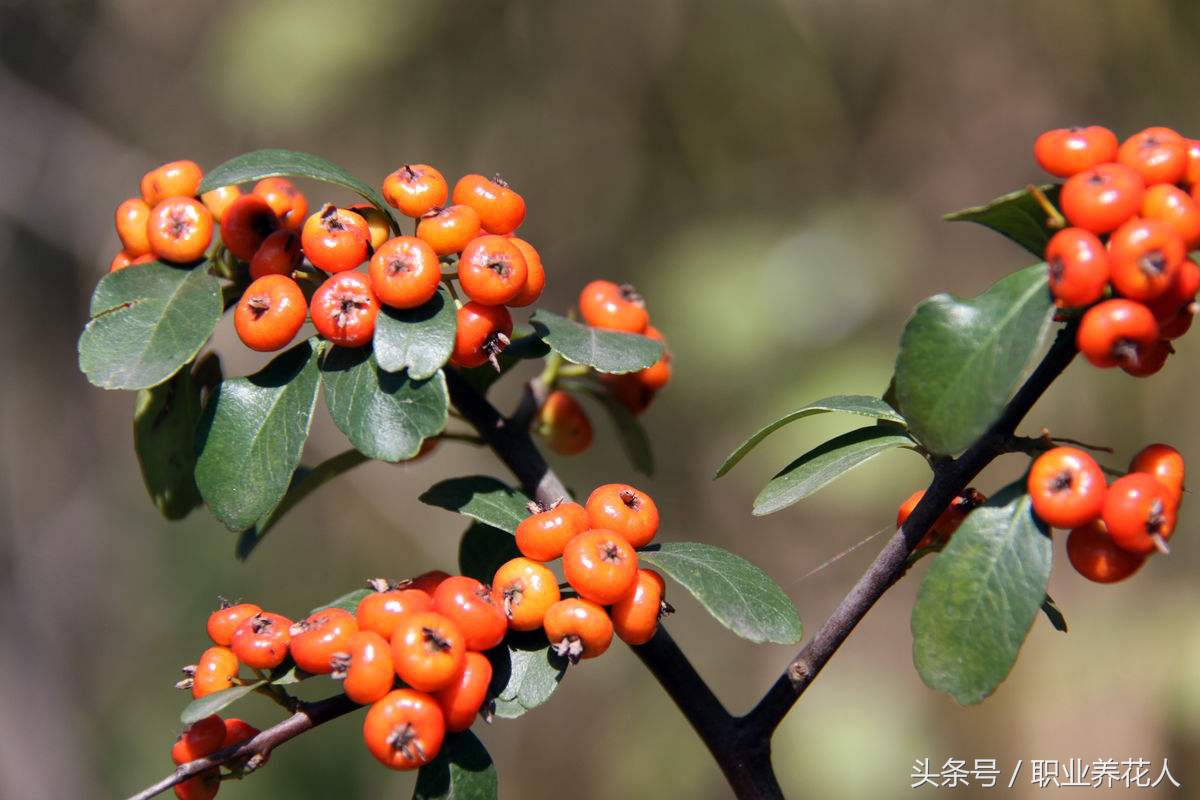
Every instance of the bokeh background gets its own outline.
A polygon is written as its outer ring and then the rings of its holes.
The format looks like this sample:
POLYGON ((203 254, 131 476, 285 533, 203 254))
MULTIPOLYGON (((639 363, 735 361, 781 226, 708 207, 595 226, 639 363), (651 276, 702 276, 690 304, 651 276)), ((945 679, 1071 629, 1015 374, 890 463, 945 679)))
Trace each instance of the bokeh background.
MULTIPOLYGON (((448 445, 420 466, 369 465, 325 488, 285 520, 247 563, 232 559, 234 537, 201 510, 180 524, 163 522, 145 498, 130 441, 131 394, 93 389, 76 369, 75 345, 91 290, 118 246, 110 212, 155 164, 189 156, 209 168, 244 150, 277 145, 320 153, 373 183, 405 161, 430 161, 449 174, 503 172, 530 203, 525 235, 541 249, 550 277, 545 303, 562 311, 593 275, 636 282, 675 352, 675 380, 644 419, 660 458, 656 475, 635 479, 659 501, 666 539, 711 541, 767 567, 813 631, 873 556, 881 538, 801 581, 812 568, 891 523, 897 503, 927 479, 922 461, 904 451, 884 456, 796 507, 763 519, 749 516, 751 498, 778 467, 853 421, 815 418, 779 432, 720 483, 709 479, 724 455, 760 423, 831 392, 880 392, 888 382, 899 332, 914 303, 939 290, 972 295, 1030 258, 983 228, 942 223, 939 215, 1039 180, 1029 147, 1043 128, 1098 121, 1125 135, 1152 123, 1199 133, 1200 3, 1140 1, 962 3, 874 0, 575 2, 60 2, 0 2, 0 241, 7 371, 0 392, 0 793, 2 798, 121 797, 165 774, 183 697, 170 684, 204 646, 203 621, 217 594, 250 598, 294 615, 359 584, 364 577, 453 567, 461 521, 414 498, 437 479, 469 472, 505 473, 487 453, 448 445)), ((1029 759, 1169 758, 1182 795, 1197 796, 1200 712, 1196 518, 1185 509, 1175 555, 1153 560, 1135 580, 1108 589, 1083 582, 1060 557, 1050 584, 1072 627, 1064 637, 1039 618, 1011 677, 987 703, 966 709, 924 687, 910 664, 909 613, 924 564, 879 604, 778 732, 773 752, 789 797, 878 798, 906 793, 914 760, 997 758, 1005 774, 1025 759, 1014 798, 1054 792, 1027 785, 1029 759)), ((570 673, 551 705, 483 731, 508 798, 726 797, 729 792, 696 737, 626 647, 570 673)), ((1146 442, 1166 439, 1200 459, 1195 343, 1186 338, 1162 374, 1144 382, 1074 364, 1025 425, 1114 446, 1116 466, 1146 442)), ((356 715, 286 745, 254 779, 224 788, 229 798, 406 797, 413 777, 385 772, 362 749, 356 715)), ((676 592, 671 630, 731 710, 744 711, 786 664, 792 649, 741 643, 676 592)), ((552 460, 571 486, 632 478, 606 420, 597 419, 598 445, 581 458, 552 460)), ((311 463, 346 446, 323 416, 305 453, 311 463)), ((259 363, 234 346, 226 319, 216 340, 234 373, 259 363)), ((989 493, 1023 467, 1011 456, 979 481, 989 493)), ((261 726, 274 719, 274 707, 254 697, 240 710, 261 726)), ((307 184, 311 202, 345 197, 307 184)))

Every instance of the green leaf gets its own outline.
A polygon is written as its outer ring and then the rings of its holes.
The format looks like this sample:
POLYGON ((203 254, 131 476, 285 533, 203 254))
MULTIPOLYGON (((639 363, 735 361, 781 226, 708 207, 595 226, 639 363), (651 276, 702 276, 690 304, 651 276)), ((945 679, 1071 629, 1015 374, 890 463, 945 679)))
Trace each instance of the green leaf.
POLYGON ((616 428, 619 442, 628 459, 636 470, 645 475, 653 475, 655 463, 650 440, 638 419, 625 407, 619 403, 607 389, 590 382, 573 381, 568 385, 572 391, 585 394, 606 410, 616 428))
POLYGON ((901 425, 905 424, 905 419, 883 400, 865 395, 835 395, 811 403, 778 419, 759 430, 737 448, 725 461, 718 470, 714 478, 720 478, 736 465, 741 459, 769 435, 785 425, 808 416, 831 412, 841 412, 894 422, 901 425))
POLYGON ((1068 633, 1068 625, 1064 615, 1053 599, 1047 593, 1041 605, 1041 609, 1054 629, 1063 633, 1068 633))
POLYGON ((985 505, 972 511, 933 563, 921 586, 912 614, 913 660, 926 686, 951 693, 961 705, 978 703, 991 694, 1010 672, 1023 642, 1045 598, 1045 589, 1051 571, 1052 545, 1048 530, 1034 515, 1022 481, 1008 486, 985 505))
POLYGON ((586 365, 604 373, 624 373, 649 368, 662 357, 662 344, 645 336, 597 329, 539 308, 531 318, 531 323, 540 338, 568 361, 586 365))
POLYGON ((456 330, 456 309, 448 290, 443 285, 427 303, 415 309, 401 310, 383 306, 377 318, 373 342, 374 355, 381 369, 390 372, 407 371, 410 378, 421 380, 433 376, 448 360, 454 345, 456 330))
POLYGON ((298 344, 276 358, 255 375, 226 380, 216 390, 206 406, 197 434, 198 457, 195 476, 199 491, 214 515, 230 529, 239 532, 247 529, 274 509, 288 488, 310 428, 320 384, 316 338, 298 344))
POLYGON ((266 682, 261 680, 251 682, 222 690, 192 701, 186 706, 181 714, 181 721, 186 725, 190 725, 220 711, 251 693, 266 682))
POLYGON ((327 351, 321 362, 321 369, 324 379, 324 397, 333 421, 359 451, 370 457, 395 463, 417 456, 424 440, 442 431, 447 421, 448 397, 444 375, 439 371, 430 379, 415 381, 403 373, 385 372, 379 368, 369 348, 351 348, 334 347, 327 351))
POLYGON ((202 193, 226 186, 253 182, 269 177, 304 177, 340 186, 358 194, 384 213, 394 231, 398 232, 399 228, 386 202, 373 188, 354 177, 340 167, 318 156, 306 153, 281 149, 261 149, 237 156, 223 163, 206 174, 198 191, 202 193))
POLYGON ((372 594, 374 590, 366 588, 352 590, 327 603, 316 607, 309 612, 311 614, 321 610, 335 608, 342 609, 352 613, 356 612, 358 605, 363 599, 372 594))
POLYGON ((553 653, 543 631, 525 633, 510 632, 503 645, 485 653, 493 665, 493 677, 488 694, 494 697, 494 715, 500 718, 514 719, 547 701, 556 689, 566 671, 567 661, 553 653))
POLYGON ((197 425, 201 414, 201 391, 192 378, 191 369, 181 369, 169 380, 152 388, 140 390, 137 396, 133 424, 134 444, 144 482, 154 504, 166 519, 175 520, 185 517, 192 509, 201 504, 201 498, 194 477, 196 459, 194 445, 197 425))
POLYGON ((880 423, 843 434, 807 452, 781 470, 756 497, 753 508, 753 515, 766 515, 783 509, 814 493, 850 470, 889 450, 901 447, 912 449, 915 444, 903 428, 892 423, 880 423))
MULTIPOLYGON (((1048 216, 1029 190, 1025 189, 1002 196, 983 206, 969 208, 943 216, 945 220, 975 222, 1000 233, 1020 245, 1040 259, 1044 257, 1045 248, 1054 231, 1046 225, 1048 216)), ((1040 187, 1050 202, 1057 204, 1059 185, 1047 184, 1040 187)))
POLYGON ((529 515, 527 506, 530 501, 524 494, 494 478, 476 475, 467 477, 444 480, 434 485, 419 497, 422 502, 454 511, 511 534, 515 532, 517 525, 529 515))
POLYGON ((780 587, 759 568, 742 558, 717 547, 700 543, 683 543, 667 542, 654 549, 638 552, 639 566, 654 568, 664 573, 689 591, 716 620, 737 635, 756 643, 771 642, 786 644, 798 642, 802 637, 802 625, 794 606, 780 587))
POLYGON ((447 734, 441 752, 434 760, 419 769, 413 800, 495 800, 498 796, 498 780, 495 767, 489 754, 475 735, 469 731, 447 734))
POLYGON ((498 568, 506 562, 521 555, 516 545, 513 535, 497 528, 474 521, 461 538, 458 553, 458 559, 460 574, 474 578, 486 584, 490 584, 498 568))
POLYGON ((894 374, 900 409, 916 437, 934 454, 960 453, 998 418, 1051 322, 1053 308, 1044 265, 1036 265, 1005 277, 975 299, 960 300, 941 293, 920 303, 903 331, 894 374))
POLYGON ((210 336, 222 314, 220 282, 207 272, 206 263, 191 269, 152 262, 133 266, 103 276, 92 295, 89 321, 78 342, 79 366, 92 384, 107 389, 140 389, 154 386, 168 379, 183 365, 191 361, 210 336))

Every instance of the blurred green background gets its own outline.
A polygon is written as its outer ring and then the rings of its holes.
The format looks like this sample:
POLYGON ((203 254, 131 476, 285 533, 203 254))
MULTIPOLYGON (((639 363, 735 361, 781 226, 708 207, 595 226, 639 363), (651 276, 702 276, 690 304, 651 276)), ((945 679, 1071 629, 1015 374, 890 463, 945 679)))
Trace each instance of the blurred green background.
MULTIPOLYGON (((1200 4, 1192 2, 892 2, 881 0, 678 2, 60 2, 5 0, 0 6, 0 244, 7 300, 0 318, 9 366, 0 395, 0 797, 10 798, 121 797, 165 774, 184 696, 170 686, 205 645, 203 621, 217 594, 244 597, 295 615, 379 573, 397 576, 453 565, 461 521, 414 499, 435 480, 469 471, 505 474, 490 455, 450 444, 419 466, 370 465, 324 489, 283 522, 246 564, 232 559, 234 537, 202 511, 177 525, 161 521, 145 497, 130 442, 131 394, 93 389, 76 369, 75 346, 91 290, 118 246, 110 212, 153 165, 188 157, 209 168, 246 149, 281 146, 320 153, 374 184, 405 161, 432 162, 450 175, 502 172, 529 201, 525 236, 540 248, 550 277, 544 304, 561 311, 594 275, 636 282, 675 352, 675 380, 644 419, 661 462, 653 478, 633 476, 600 418, 595 449, 575 460, 551 459, 574 487, 633 478, 659 501, 666 539, 711 541, 767 567, 814 630, 870 560, 881 538, 801 582, 807 571, 893 521, 896 504, 928 478, 912 453, 890 453, 796 507, 763 519, 748 515, 753 494, 790 457, 855 423, 838 418, 808 420, 777 434, 720 483, 709 480, 723 456, 758 425, 799 404, 835 392, 879 393, 888 382, 898 335, 914 303, 937 291, 973 294, 1031 259, 985 229, 940 222, 940 215, 1040 179, 1030 155, 1033 137, 1047 127, 1094 121, 1125 135, 1153 123, 1199 134, 1200 4)), ((1026 759, 1014 798, 1054 792, 1027 785, 1029 759, 1169 759, 1185 794, 1196 796, 1200 743, 1195 518, 1185 507, 1176 551, 1116 588, 1086 584, 1060 558, 1050 585, 1072 627, 1064 637, 1039 618, 1014 673, 982 707, 964 708, 924 687, 911 666, 908 615, 924 564, 879 604, 778 732, 773 752, 789 797, 882 798, 907 792, 913 760, 997 758, 1005 774, 1026 759)), ((729 792, 698 740, 626 647, 572 671, 551 705, 483 731, 508 798, 726 797, 729 792)), ((1195 343, 1186 338, 1164 372, 1145 382, 1075 364, 1024 426, 1113 445, 1118 466, 1144 443, 1169 439, 1193 459, 1200 456, 1195 343)), ((356 715, 288 744, 252 780, 223 789, 230 798, 406 797, 413 777, 382 770, 361 747, 356 715)), ((732 710, 744 711, 785 666, 792 649, 741 643, 676 592, 671 631, 732 710)), ((319 418, 305 458, 311 462, 346 446, 326 416, 319 418)), ((256 367, 223 321, 217 340, 234 374, 256 367)), ((978 485, 990 493, 1024 466, 1015 456, 993 466, 978 485)), ((260 726, 274 719, 274 707, 254 697, 241 710, 260 726)), ((311 203, 344 196, 306 184, 311 203)))

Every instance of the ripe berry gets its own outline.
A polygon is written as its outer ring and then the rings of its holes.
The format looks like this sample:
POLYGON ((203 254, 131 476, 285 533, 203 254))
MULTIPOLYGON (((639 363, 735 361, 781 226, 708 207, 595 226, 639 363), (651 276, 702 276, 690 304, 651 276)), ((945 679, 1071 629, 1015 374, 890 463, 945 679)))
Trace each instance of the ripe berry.
POLYGON ((250 261, 249 272, 252 279, 256 280, 267 275, 278 275, 289 276, 301 265, 304 256, 299 235, 290 230, 284 229, 276 231, 266 238, 250 261))
POLYGON ((1033 463, 1028 476, 1027 487, 1035 514, 1049 526, 1068 529, 1082 526, 1098 518, 1104 506, 1107 489, 1103 473, 1092 457, 1084 451, 1070 447, 1057 447, 1040 455, 1033 463))
POLYGON ((491 591, 479 581, 466 576, 449 577, 440 583, 433 595, 434 607, 436 611, 455 622, 464 636, 467 649, 475 651, 485 651, 499 644, 503 639, 508 627, 508 621, 501 607, 493 602, 491 591))
POLYGON ((332 656, 337 653, 346 651, 352 638, 359 631, 354 615, 342 608, 330 608, 317 611, 291 627, 290 653, 299 668, 312 674, 327 674, 333 671, 332 656))
POLYGON ((462 630, 452 619, 435 612, 416 612, 405 616, 394 629, 390 642, 393 665, 396 673, 405 683, 421 691, 435 691, 449 685, 460 668, 467 648, 462 630))
POLYGON ((369 273, 372 288, 381 303, 399 309, 407 309, 421 306, 436 294, 441 278, 441 267, 437 256, 426 241, 413 236, 400 236, 386 241, 377 249, 370 261, 369 273))
POLYGON ((213 221, 211 213, 198 201, 189 197, 172 197, 158 203, 150 213, 148 224, 148 239, 151 249, 160 260, 182 263, 193 262, 203 257, 212 239, 213 221))
POLYGON ((303 226, 308 213, 308 205, 306 197, 287 178, 277 177, 270 177, 259 181, 253 188, 253 193, 263 198, 273 210, 280 222, 285 228, 294 232, 299 232, 303 226))
POLYGON ((432 597, 426 592, 410 588, 374 592, 362 600, 356 610, 356 619, 360 630, 374 632, 389 640, 393 631, 402 617, 409 613, 431 611, 433 607, 432 597))
POLYGON ((582 659, 594 658, 604 653, 610 646, 613 634, 613 623, 602 607, 588 600, 577 598, 560 600, 548 609, 544 621, 545 632, 555 651, 559 656, 568 658, 572 664, 582 659))
POLYGON ((1157 443, 1146 446, 1135 455, 1130 464, 1129 471, 1148 474, 1155 478, 1174 493, 1177 502, 1182 495, 1185 472, 1184 460, 1179 451, 1166 444, 1157 443))
POLYGON ((1161 127, 1151 127, 1131 136, 1122 143, 1118 150, 1117 161, 1136 170, 1148 186, 1159 184, 1173 184, 1182 181, 1187 169, 1187 146, 1184 139, 1172 129, 1161 127))
POLYGON ((237 258, 246 262, 250 261, 266 239, 270 235, 280 228, 281 224, 271 207, 262 197, 252 194, 247 194, 234 199, 225 209, 220 218, 222 244, 237 258))
POLYGON ((641 297, 631 285, 625 284, 619 286, 611 281, 595 280, 585 286, 579 297, 579 308, 584 321, 593 327, 640 334, 645 330, 649 322, 649 317, 641 297))
POLYGON ((659 514, 654 501, 645 493, 627 484, 606 484, 594 489, 587 501, 586 506, 592 527, 611 530, 621 536, 634 548, 644 547, 655 537, 659 524, 659 514))
POLYGON ((1147 301, 1160 297, 1171 284, 1186 254, 1183 240, 1169 224, 1156 220, 1135 218, 1124 224, 1111 235, 1108 244, 1111 261, 1111 280, 1117 292, 1130 300, 1147 301))
POLYGON ((142 179, 140 187, 143 198, 151 207, 170 197, 195 197, 203 176, 202 170, 194 161, 181 160, 167 163, 145 174, 142 179))
POLYGON ((1165 542, 1173 533, 1176 519, 1177 501, 1175 493, 1151 474, 1130 473, 1115 481, 1109 489, 1103 508, 1103 520, 1115 543, 1124 550, 1137 554, 1149 554, 1157 548, 1166 552, 1165 542))
POLYGON ((633 586, 637 575, 637 556, 633 548, 622 536, 610 530, 596 528, 577 535, 566 545, 563 555, 563 570, 567 581, 581 597, 602 605, 610 605, 621 599, 633 586))
POLYGON ((455 343, 449 362, 458 367, 469 368, 477 367, 490 361, 499 371, 499 355, 509 343, 513 325, 510 313, 505 306, 490 306, 471 301, 457 310, 457 323, 455 343))
POLYGON ((428 242, 439 257, 461 252, 469 242, 480 235, 481 230, 478 212, 469 206, 461 205, 452 205, 448 207, 432 210, 421 218, 416 231, 418 237, 428 242))
POLYGON ((362 203, 349 206, 350 211, 357 214, 367 222, 370 243, 373 250, 377 249, 391 237, 391 224, 388 216, 378 208, 368 203, 362 203))
POLYGON ((463 249, 458 265, 458 278, 463 290, 471 300, 486 305, 504 305, 516 297, 525 286, 528 270, 520 250, 503 237, 495 235, 484 235, 474 239, 463 249))
POLYGON ((574 398, 565 391, 555 390, 549 394, 538 415, 538 432, 547 439, 549 445, 554 451, 563 455, 576 455, 583 452, 592 444, 593 430, 587 415, 574 398))
POLYGON ((1168 357, 1174 352, 1170 342, 1160 338, 1141 351, 1136 362, 1121 365, 1122 370, 1133 377, 1147 377, 1161 371, 1168 357))
POLYGON ((639 645, 648 642, 653 636, 658 626, 658 622, 663 610, 663 598, 665 591, 665 584, 661 576, 653 570, 639 569, 633 586, 628 593, 614 604, 610 610, 610 616, 615 633, 629 645, 639 645))
POLYGON ((1063 186, 1060 195, 1060 204, 1063 212, 1071 225, 1085 229, 1097 234, 1107 233, 1114 230, 1140 210, 1146 186, 1136 170, 1121 164, 1106 163, 1070 177, 1063 186))
POLYGON ((221 749, 225 734, 225 723, 219 715, 214 714, 194 722, 183 732, 172 749, 172 757, 176 764, 181 764, 205 757, 221 749))
MULTIPOLYGON (((933 523, 914 549, 918 549, 945 544, 950 538, 972 510, 987 501, 986 497, 973 488, 968 488, 955 498, 950 505, 933 523)), ((926 490, 918 490, 908 497, 898 509, 896 523, 897 530, 901 527, 924 496, 926 490)))
POLYGON ((454 188, 452 196, 452 203, 470 206, 478 213, 482 229, 493 234, 507 234, 517 229, 524 220, 526 210, 524 199, 500 178, 490 180, 479 174, 469 174, 459 179, 454 188))
POLYGON ((1037 137, 1034 146, 1034 155, 1040 166, 1049 173, 1059 177, 1068 177, 1106 162, 1115 161, 1119 145, 1116 136, 1109 129, 1099 126, 1062 128, 1046 131, 1037 137))
POLYGON ((524 240, 516 237, 507 239, 522 255, 526 264, 527 272, 525 283, 520 292, 507 304, 512 307, 526 307, 537 301, 543 291, 545 283, 545 272, 539 253, 533 246, 524 240))
POLYGON ((260 612, 261 608, 254 604, 249 603, 231 604, 221 598, 220 608, 210 614, 206 626, 207 634, 216 645, 227 646, 231 643, 233 633, 244 620, 260 612))
POLYGON ((288 647, 291 637, 289 631, 292 624, 291 620, 279 614, 263 611, 245 620, 235 629, 231 643, 231 649, 240 662, 254 669, 271 669, 279 665, 288 656, 288 647))
POLYGON ((110 264, 109 271, 114 272, 118 271, 132 265, 152 262, 156 260, 154 253, 148 253, 134 257, 123 250, 117 253, 110 264))
POLYGON ((1167 322, 1163 323, 1160 329, 1160 335, 1163 339, 1170 340, 1176 339, 1182 337, 1190 329, 1195 313, 1190 306, 1188 308, 1179 312, 1167 322))
POLYGON ((301 235, 303 249, 310 262, 319 269, 332 273, 336 273, 354 269, 370 256, 370 232, 366 221, 354 212, 327 203, 320 211, 310 216, 304 224, 301 235))
POLYGON ((361 705, 368 705, 384 697, 394 687, 395 673, 390 644, 383 636, 372 630, 361 630, 350 639, 345 651, 334 654, 332 658, 332 678, 343 681, 343 690, 352 701, 361 705))
POLYGON ((1185 139, 1186 150, 1187 154, 1187 167, 1185 172, 1184 181, 1188 186, 1193 187, 1200 182, 1200 140, 1190 139, 1185 139))
POLYGON ((303 294, 298 284, 290 277, 283 275, 267 275, 252 282, 247 288, 236 308, 234 315, 235 330, 243 343, 251 349, 262 352, 278 350, 290 343, 305 321, 307 309, 303 294))
POLYGON ((435 693, 434 697, 443 713, 447 730, 454 732, 464 731, 470 728, 486 699, 493 672, 491 662, 480 653, 467 652, 460 670, 455 678, 449 685, 435 693))
POLYGON ((1071 227, 1061 230, 1050 239, 1045 252, 1051 293, 1061 307, 1076 307, 1090 305, 1102 297, 1107 287, 1110 275, 1110 261, 1108 251, 1096 235, 1084 229, 1071 227))
POLYGON ((231 747, 253 738, 261 732, 258 728, 240 719, 234 718, 224 719, 225 734, 220 749, 231 747))
POLYGON ((221 784, 221 778, 219 769, 215 767, 174 786, 174 792, 178 800, 212 800, 217 794, 221 784))
POLYGON ((537 510, 537 506, 533 505, 534 512, 518 524, 515 533, 517 547, 523 555, 536 561, 547 562, 560 557, 567 543, 577 535, 592 527, 585 507, 570 501, 564 501, 545 510, 537 510))
POLYGON ((1195 248, 1200 242, 1200 205, 1186 192, 1173 185, 1160 184, 1151 187, 1146 191, 1140 212, 1142 217, 1160 221, 1169 225, 1183 240, 1188 249, 1195 248))
POLYGON ((522 556, 508 561, 497 570, 492 581, 492 598, 495 605, 502 609, 508 620, 508 628, 519 631, 528 631, 540 629, 546 610, 561 598, 557 578, 549 569, 538 562, 522 556))
POLYGON ((1101 520, 1096 520, 1086 525, 1073 529, 1067 538, 1066 549, 1069 561, 1078 573, 1091 581, 1099 583, 1114 583, 1129 577, 1140 569, 1147 557, 1127 552, 1115 543, 1101 520))
POLYGON ((148 236, 148 224, 151 208, 142 198, 129 198, 118 205, 115 214, 115 223, 118 236, 122 243, 123 248, 132 258, 151 252, 151 247, 148 236))
POLYGON ((313 324, 321 335, 334 344, 349 347, 357 347, 369 343, 373 336, 379 305, 366 276, 357 272, 345 272, 329 277, 314 293, 311 303, 311 316, 313 324))
MULTIPOLYGON (((215 646, 204 650, 191 675, 191 696, 196 699, 230 688, 234 685, 239 668, 239 661, 230 648, 222 646, 215 646)), ((187 681, 183 681, 180 686, 187 686, 187 681)))
POLYGON ((1078 349, 1090 363, 1097 367, 1108 368, 1120 365, 1128 366, 1138 364, 1144 354, 1158 339, 1158 325, 1152 312, 1143 304, 1123 299, 1111 299, 1095 305, 1084 314, 1076 338, 1078 349))
MULTIPOLYGON (((1191 258, 1185 258, 1177 271, 1171 284, 1163 294, 1146 304, 1161 324, 1168 323, 1182 313, 1190 311, 1200 287, 1200 267, 1191 258)), ((1164 338, 1178 338, 1169 335, 1164 338)))
POLYGON ((426 164, 411 164, 404 166, 388 175, 382 184, 382 193, 386 202, 408 217, 417 218, 421 217, 436 207, 443 206, 448 198, 449 190, 446 180, 438 170, 426 164))
POLYGON ((671 375, 671 355, 666 346, 665 338, 659 330, 652 325, 648 325, 644 332, 645 336, 663 344, 662 356, 652 366, 634 373, 641 384, 651 392, 656 392, 664 388, 669 382, 671 375))
POLYGON ((438 586, 451 576, 446 572, 439 570, 431 570, 413 578, 406 588, 414 589, 422 591, 429 595, 431 599, 438 586))
POLYGON ((242 190, 236 184, 212 190, 201 195, 201 201, 213 215, 214 219, 220 220, 228 207, 238 198, 242 196, 242 190))
POLYGON ((600 374, 601 380, 608 389, 614 400, 629 411, 632 415, 637 416, 645 412, 656 396, 656 392, 643 384, 638 374, 634 373, 624 374, 600 374))
POLYGON ((371 706, 364 721, 363 734, 368 751, 387 767, 399 770, 415 769, 434 759, 440 751, 445 735, 445 723, 442 712, 434 699, 425 693, 408 689, 398 689, 391 692, 371 706))

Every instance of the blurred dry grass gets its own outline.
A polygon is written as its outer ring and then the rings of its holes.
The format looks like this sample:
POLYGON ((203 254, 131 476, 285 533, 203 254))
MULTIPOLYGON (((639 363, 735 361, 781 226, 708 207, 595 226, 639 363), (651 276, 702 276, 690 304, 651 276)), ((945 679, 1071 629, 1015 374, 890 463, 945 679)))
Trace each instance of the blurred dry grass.
MULTIPOLYGON (((776 413, 831 392, 878 392, 887 384, 897 336, 912 305, 935 290, 974 293, 1028 258, 982 229, 940 223, 940 213, 984 200, 1036 178, 1029 144, 1044 127, 1098 121, 1125 134, 1151 123, 1200 132, 1195 86, 1200 5, 1184 1, 951 3, 862 0, 807 2, 284 2, 2 2, 0 13, 0 231, 8 303, 0 321, 11 369, 0 393, 0 592, 7 619, 0 638, 0 797, 28 799, 122 795, 164 773, 182 699, 169 689, 175 670, 203 647, 202 618, 217 593, 252 598, 293 613, 335 596, 367 575, 452 566, 460 522, 414 501, 438 477, 501 468, 486 456, 446 446, 422 468, 373 464, 324 490, 282 524, 248 564, 232 561, 232 536, 204 514, 168 525, 145 502, 129 440, 130 395, 92 389, 76 369, 74 346, 91 288, 117 246, 108 214, 153 164, 189 156, 209 167, 247 148, 282 146, 318 152, 373 182, 405 160, 507 175, 529 200, 528 237, 542 249, 550 274, 547 303, 561 309, 593 274, 636 281, 676 354, 676 381, 646 418, 662 467, 645 485, 661 503, 667 538, 710 540, 766 566, 815 627, 871 558, 869 546, 800 583, 801 574, 891 521, 896 503, 926 479, 918 458, 890 454, 794 509, 763 519, 748 516, 750 499, 777 466, 848 423, 814 419, 778 434, 721 483, 709 482, 716 464, 743 436, 776 413)), ((1091 587, 1060 565, 1051 585, 1073 628, 1066 638, 1039 622, 1011 679, 984 705, 966 710, 924 688, 910 666, 908 616, 919 575, 892 591, 863 625, 775 739, 775 764, 791 796, 886 797, 904 792, 914 758, 1054 759, 1169 758, 1187 794, 1200 778, 1200 695, 1193 676, 1200 645, 1194 572, 1200 565, 1186 510, 1177 552, 1119 588, 1091 587)), ((625 648, 571 675, 551 706, 484 732, 508 797, 548 797, 567 785, 575 798, 727 796, 701 745, 625 648)), ((1200 453, 1193 346, 1186 338, 1165 373, 1142 383, 1076 366, 1036 410, 1028 425, 1114 445, 1120 461, 1144 442, 1168 438, 1190 456, 1200 453)), ((259 776, 225 793, 247 797, 404 796, 412 777, 386 774, 361 750, 355 717, 288 745, 259 776)), ((787 648, 741 646, 684 599, 671 629, 731 709, 745 709, 787 661, 787 648)), ((604 435, 593 453, 559 465, 569 485, 584 487, 630 474, 604 435)), ((312 459, 344 446, 323 418, 308 449, 312 459)), ((991 491, 1021 466, 1016 459, 991 470, 980 487, 991 491)), ((251 720, 268 722, 272 709, 249 702, 251 720)), ((229 363, 248 371, 256 361, 240 354, 229 363)))

